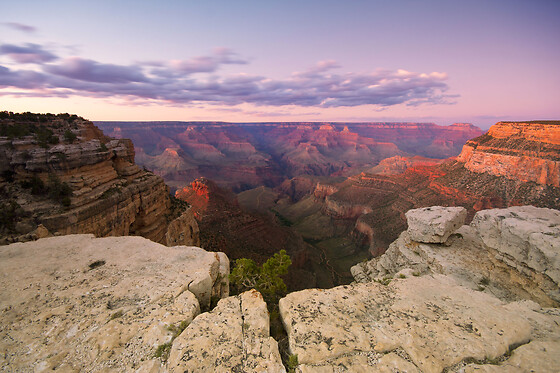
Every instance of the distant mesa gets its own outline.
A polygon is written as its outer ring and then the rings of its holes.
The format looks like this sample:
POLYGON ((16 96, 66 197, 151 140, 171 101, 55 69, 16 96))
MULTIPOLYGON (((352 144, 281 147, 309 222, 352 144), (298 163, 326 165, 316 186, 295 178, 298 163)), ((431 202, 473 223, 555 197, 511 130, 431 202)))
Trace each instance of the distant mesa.
POLYGON ((172 190, 179 189, 201 176, 208 177, 220 185, 231 188, 236 192, 260 186, 276 187, 287 179, 305 175, 320 176, 350 176, 370 169, 386 158, 396 156, 406 157, 421 156, 428 158, 442 159, 458 155, 466 141, 482 134, 481 130, 470 124, 456 124, 449 126, 439 126, 432 123, 343 123, 329 122, 251 123, 191 122, 95 122, 98 126, 111 136, 131 138, 139 151, 136 159, 138 163, 156 171, 171 186, 172 190), (175 150, 180 161, 168 149, 175 150))

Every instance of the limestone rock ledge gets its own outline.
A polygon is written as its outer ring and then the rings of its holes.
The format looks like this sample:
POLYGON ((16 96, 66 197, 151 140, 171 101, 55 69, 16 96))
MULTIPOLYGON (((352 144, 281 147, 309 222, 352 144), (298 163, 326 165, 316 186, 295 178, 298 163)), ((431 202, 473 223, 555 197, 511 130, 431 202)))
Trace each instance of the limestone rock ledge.
POLYGON ((417 275, 428 273, 438 273, 452 276, 461 284, 475 290, 482 288, 505 300, 524 299, 532 300, 544 306, 558 306, 560 302, 560 211, 530 206, 520 206, 503 209, 482 210, 476 213, 470 225, 461 227, 451 235, 445 245, 421 243, 414 239, 409 232, 403 232, 397 240, 392 243, 384 255, 350 268, 354 277, 358 282, 367 282, 395 276, 404 269, 409 269, 417 275))
POLYGON ((269 334, 269 317, 267 307, 260 293, 254 290, 220 300, 215 309, 210 312, 199 315, 173 343, 167 367, 171 371, 190 373, 197 372, 286 372, 280 357, 277 343, 269 334))
MULTIPOLYGON (((298 355, 299 363, 298 372, 396 372, 556 372, 560 362, 560 329, 559 288, 555 278, 558 268, 560 211, 525 206, 499 210, 486 210, 478 213, 470 226, 455 227, 456 210, 438 211, 437 216, 449 221, 425 222, 451 228, 445 230, 449 236, 446 242, 432 243, 417 242, 409 232, 403 232, 384 255, 353 267, 352 272, 358 283, 325 290, 311 289, 289 294, 280 301, 280 313, 288 334, 290 353, 298 355)), ((406 216, 424 215, 425 211, 414 211, 406 216)))
POLYGON ((560 339, 559 312, 551 315, 534 303, 528 301, 506 304, 490 294, 474 291, 459 285, 450 277, 442 275, 432 275, 393 280, 389 285, 374 282, 341 286, 327 290, 311 289, 289 294, 280 301, 280 312, 288 333, 290 353, 298 355, 299 363, 298 372, 363 372, 382 371, 431 372, 456 371, 470 361, 477 361, 481 365, 502 358, 517 346, 525 344, 538 336, 551 340, 556 347, 544 357, 548 360, 559 361, 559 357, 550 354, 558 347, 560 339))
POLYGON ((229 261, 223 253, 211 253, 197 247, 178 246, 166 247, 141 237, 119 237, 95 238, 91 235, 67 235, 0 247, 0 370, 29 372, 56 371, 73 372, 85 371, 96 372, 132 372, 149 364, 160 366, 159 359, 153 358, 157 347, 172 340, 174 327, 191 322, 203 309, 208 308, 212 297, 221 298, 228 296, 229 261))

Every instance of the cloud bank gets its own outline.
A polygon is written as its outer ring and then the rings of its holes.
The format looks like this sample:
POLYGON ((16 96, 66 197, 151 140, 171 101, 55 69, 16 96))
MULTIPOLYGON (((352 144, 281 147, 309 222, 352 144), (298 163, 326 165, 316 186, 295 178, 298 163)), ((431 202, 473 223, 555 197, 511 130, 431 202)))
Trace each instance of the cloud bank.
POLYGON ((381 108, 401 104, 412 106, 428 104, 451 104, 455 96, 444 94, 448 90, 446 73, 420 73, 401 70, 376 70, 370 73, 333 73, 340 68, 336 61, 321 61, 302 72, 296 72, 283 79, 275 79, 242 73, 222 76, 217 73, 223 65, 246 65, 250 62, 228 48, 215 49, 211 54, 182 60, 139 62, 129 65, 117 65, 74 56, 68 57, 59 56, 40 45, 29 43, 24 45, 0 44, 0 95, 48 97, 84 96, 88 97, 123 98, 141 103, 157 101, 174 105, 185 105, 205 103, 232 106, 247 102, 259 106, 280 106, 293 105, 301 107, 351 107, 363 105, 374 105, 381 108), (20 65, 1 66, 1 62, 7 59, 20 65))

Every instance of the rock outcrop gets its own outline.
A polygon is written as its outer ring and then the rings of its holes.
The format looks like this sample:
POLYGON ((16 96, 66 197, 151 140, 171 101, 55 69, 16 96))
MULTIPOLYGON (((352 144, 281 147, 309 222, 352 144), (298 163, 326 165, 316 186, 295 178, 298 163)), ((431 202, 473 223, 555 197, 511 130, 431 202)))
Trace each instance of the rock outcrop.
POLYGON ((406 230, 389 247, 385 254, 368 262, 358 264, 350 269, 358 282, 367 282, 396 276, 402 269, 408 268, 418 275, 428 273, 444 274, 453 277, 457 282, 474 290, 486 290, 503 299, 526 299, 534 301, 544 306, 558 306, 560 302, 560 293, 558 278, 560 248, 558 244, 560 236, 560 211, 530 206, 523 206, 504 209, 483 210, 477 213, 469 226, 462 226, 451 235, 445 245, 424 243, 412 238, 406 230))
POLYGON ((157 371, 163 366, 155 355, 159 347, 167 344, 204 309, 209 309, 210 303, 228 296, 229 261, 223 253, 211 253, 199 248, 186 246, 166 247, 141 237, 119 237, 95 238, 91 235, 67 235, 0 247, 0 318, 0 370, 21 371, 109 372, 157 371))
POLYGON ((407 231, 411 239, 418 242, 429 243, 443 243, 447 241, 448 237, 464 224, 467 214, 466 208, 460 207, 449 207, 433 206, 424 208, 408 210, 405 215, 407 219, 408 227, 407 231))
MULTIPOLYGON (((371 371, 446 372, 475 372, 530 371, 555 372, 560 362, 557 352, 560 347, 560 311, 557 307, 560 303, 559 288, 553 277, 560 266, 556 259, 560 252, 556 243, 560 241, 558 211, 531 207, 516 207, 510 209, 481 211, 474 217, 472 225, 459 227, 444 243, 424 243, 413 240, 408 232, 403 232, 384 255, 351 268, 358 283, 325 290, 311 289, 289 294, 280 301, 280 312, 288 334, 290 353, 297 354, 300 364, 298 372, 371 371)), ((438 215, 449 217, 447 222, 439 221, 441 225, 453 226, 457 213, 453 207, 446 211, 439 211, 438 215)), ((409 212, 408 216, 428 216, 425 210, 409 212)))
POLYGON ((196 232, 198 228, 190 212, 183 209, 173 209, 168 188, 160 177, 138 167, 134 162, 134 147, 130 140, 108 138, 90 122, 78 117, 69 119, 46 115, 36 114, 26 120, 17 116, 1 119, 7 136, 0 137, 0 163, 2 198, 2 212, 12 216, 0 233, 4 237, 4 241, 27 240, 37 237, 36 229, 40 223, 52 234, 92 233, 99 237, 122 235, 139 235, 161 243, 197 245, 196 232), (169 223, 179 217, 170 229, 169 223))
MULTIPOLYGON (((522 272, 539 273, 549 278, 560 289, 560 211, 549 209, 541 209, 531 206, 520 206, 507 209, 498 209, 479 211, 470 225, 477 231, 486 246, 497 251, 503 261, 522 272)), ((560 302, 560 290, 556 296, 556 300, 560 302)))
MULTIPOLYGON (((386 285, 374 282, 339 287, 323 291, 312 289, 290 294, 280 301, 280 311, 288 333, 290 352, 298 356, 300 372, 325 372, 346 371, 351 372, 384 371, 430 372, 457 371, 457 367, 470 360, 485 364, 501 358, 516 346, 527 343, 536 336, 536 328, 548 338, 554 338, 555 350, 560 343, 560 327, 554 323, 560 321, 559 313, 550 315, 533 302, 519 302, 505 304, 493 296, 459 286, 451 278, 441 275, 434 275, 415 278, 397 279, 386 285)), ((558 361, 551 350, 546 355, 544 359, 558 361)))
POLYGON ((552 124, 545 121, 524 123, 516 122, 500 122, 490 128, 487 134, 471 140, 467 142, 457 160, 463 162, 466 169, 478 173, 487 173, 498 176, 546 185, 560 186, 560 123, 552 124))
POLYGON ((269 335, 269 317, 267 307, 260 293, 253 290, 237 296, 220 300, 215 309, 199 316, 175 340, 171 350, 167 367, 172 372, 265 372, 274 373, 286 371, 281 361, 277 342, 269 335))

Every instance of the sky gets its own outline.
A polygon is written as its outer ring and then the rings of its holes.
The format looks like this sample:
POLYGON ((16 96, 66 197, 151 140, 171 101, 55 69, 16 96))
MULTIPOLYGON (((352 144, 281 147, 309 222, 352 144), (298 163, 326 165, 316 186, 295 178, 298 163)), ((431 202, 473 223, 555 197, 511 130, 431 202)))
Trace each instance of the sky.
POLYGON ((485 129, 499 120, 560 119, 560 1, 443 0, 439 1, 403 0, 300 0, 264 1, 260 0, 92 1, 0 0, 0 110, 77 114, 91 120, 140 121, 165 120, 210 120, 240 122, 283 121, 397 121, 434 122, 441 125, 467 121, 485 129))

